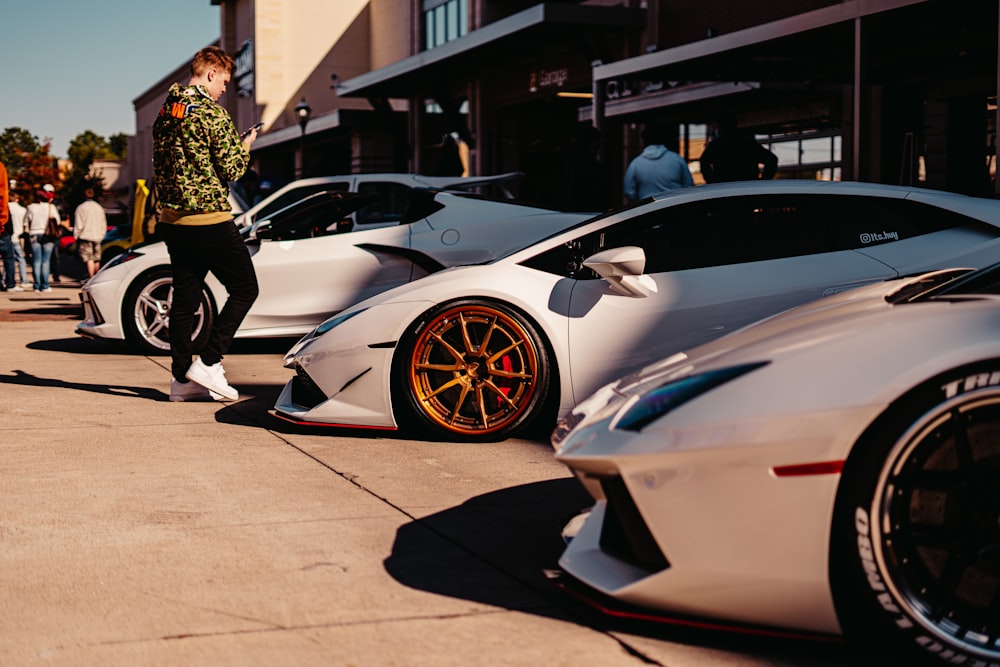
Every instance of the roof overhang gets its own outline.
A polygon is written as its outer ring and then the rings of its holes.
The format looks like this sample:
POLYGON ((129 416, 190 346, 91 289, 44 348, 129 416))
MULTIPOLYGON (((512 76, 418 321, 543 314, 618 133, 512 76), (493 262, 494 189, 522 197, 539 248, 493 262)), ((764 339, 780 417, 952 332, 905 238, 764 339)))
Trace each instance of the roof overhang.
POLYGON ((524 54, 534 59, 539 57, 539 45, 578 44, 581 30, 594 30, 604 34, 616 30, 625 31, 642 30, 647 16, 644 10, 617 6, 575 5, 559 3, 541 3, 476 30, 463 37, 345 81, 337 86, 337 95, 347 97, 408 98, 425 95, 438 88, 441 81, 455 81, 481 78, 484 70, 502 67, 524 54))
POLYGON ((336 109, 328 113, 311 118, 304 129, 297 125, 285 127, 278 129, 269 129, 259 136, 253 145, 251 151, 272 147, 300 140, 305 137, 343 128, 353 128, 365 126, 374 123, 375 111, 370 109, 336 109))
MULTIPOLYGON (((717 64, 724 56, 730 64, 744 51, 747 56, 745 64, 738 70, 743 76, 731 80, 759 80, 768 78, 760 75, 760 71, 790 58, 789 54, 801 51, 807 55, 815 53, 814 61, 831 57, 827 46, 834 44, 853 49, 851 38, 854 19, 929 2, 929 0, 845 0, 831 6, 722 35, 594 67, 593 77, 595 82, 639 75, 650 72, 674 72, 683 80, 719 80, 717 64), (771 44, 768 49, 758 54, 755 64, 753 50, 771 44), (717 75, 708 77, 703 74, 714 69, 717 75), (824 39, 810 42, 820 32, 824 39), (835 33, 828 29, 836 27, 842 28, 835 33), (849 41, 845 44, 843 38, 846 33, 849 41)), ((803 74, 799 70, 788 74, 803 74)))

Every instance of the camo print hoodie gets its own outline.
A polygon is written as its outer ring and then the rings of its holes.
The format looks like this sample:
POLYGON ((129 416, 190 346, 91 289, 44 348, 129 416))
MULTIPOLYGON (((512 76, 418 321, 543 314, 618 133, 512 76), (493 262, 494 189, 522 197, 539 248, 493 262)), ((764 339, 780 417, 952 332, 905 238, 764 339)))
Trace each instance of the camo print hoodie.
POLYGON ((162 222, 184 223, 186 214, 225 213, 219 216, 198 216, 199 223, 218 222, 228 218, 231 208, 228 198, 228 181, 235 181, 245 173, 249 163, 249 152, 243 145, 227 110, 213 100, 203 86, 184 86, 175 83, 171 87, 153 128, 154 183, 159 206, 170 211, 160 215, 162 222))

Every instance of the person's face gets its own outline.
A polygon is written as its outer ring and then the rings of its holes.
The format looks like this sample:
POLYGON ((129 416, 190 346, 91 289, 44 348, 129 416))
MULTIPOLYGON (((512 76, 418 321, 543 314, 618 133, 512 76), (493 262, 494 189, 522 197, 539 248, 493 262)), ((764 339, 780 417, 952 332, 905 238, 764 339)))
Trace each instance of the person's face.
POLYGON ((226 90, 226 87, 230 80, 230 73, 212 68, 207 72, 207 80, 208 82, 206 87, 213 100, 217 101, 226 90))

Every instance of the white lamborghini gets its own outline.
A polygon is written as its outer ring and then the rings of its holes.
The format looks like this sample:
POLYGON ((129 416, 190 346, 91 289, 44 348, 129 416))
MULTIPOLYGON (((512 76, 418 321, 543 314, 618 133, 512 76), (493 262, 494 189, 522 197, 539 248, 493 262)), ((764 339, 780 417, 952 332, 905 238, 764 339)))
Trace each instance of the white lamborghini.
MULTIPOLYGON (((580 213, 562 213, 455 191, 416 189, 405 183, 366 181, 359 177, 361 193, 343 192, 340 183, 329 184, 334 190, 321 190, 325 179, 311 179, 301 189, 277 192, 279 199, 305 189, 310 193, 265 216, 255 209, 239 219, 247 223, 241 228, 256 271, 261 293, 236 333, 237 338, 291 337, 305 334, 322 321, 359 300, 451 265, 485 261, 589 217, 580 213)), ((86 337, 123 340, 148 355, 169 352, 169 317, 172 289, 169 256, 164 242, 132 247, 112 260, 82 286, 83 319, 76 332, 86 337)), ((227 297, 224 287, 211 274, 207 277, 193 335, 196 349, 206 341, 212 322, 227 297)))
POLYGON ((714 619, 737 627, 774 628, 860 640, 894 653, 969 665, 1000 665, 1000 264, 979 271, 945 270, 869 286, 796 308, 689 351, 680 353, 597 390, 559 423, 551 438, 558 458, 582 481, 597 503, 566 531, 570 540, 559 563, 570 588, 616 613, 664 613, 666 619, 714 619))
POLYGON ((284 361, 295 373, 276 402, 274 415, 296 423, 395 429, 406 425, 446 439, 496 440, 535 426, 550 429, 558 415, 611 379, 785 309, 864 284, 941 266, 986 266, 1000 256, 1000 202, 925 190, 867 184, 784 180, 724 184, 684 189, 587 221, 492 262, 449 269, 359 303, 320 325, 292 348, 284 361))

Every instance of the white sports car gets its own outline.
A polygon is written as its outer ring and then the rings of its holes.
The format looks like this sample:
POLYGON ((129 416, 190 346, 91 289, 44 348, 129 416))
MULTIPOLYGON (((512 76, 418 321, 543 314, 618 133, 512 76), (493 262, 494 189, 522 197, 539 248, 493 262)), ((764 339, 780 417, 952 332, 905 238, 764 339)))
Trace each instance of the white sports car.
POLYGON ((784 180, 724 184, 684 189, 587 221, 488 264, 448 269, 358 304, 327 321, 293 347, 284 360, 296 373, 276 402, 274 415, 296 423, 389 428, 411 425, 445 439, 496 440, 535 425, 550 429, 556 416, 611 379, 776 312, 860 285, 939 266, 985 266, 1000 256, 1000 202, 926 190, 866 184, 784 180))
MULTIPOLYGON (((590 216, 560 213, 459 192, 416 189, 400 184, 391 184, 401 189, 379 195, 319 190, 266 217, 258 217, 242 228, 261 287, 259 296, 235 335, 239 338, 302 336, 328 317, 362 299, 440 269, 460 263, 483 262, 590 216), (408 203, 404 214, 403 195, 408 203)), ((172 285, 168 254, 164 242, 135 246, 115 258, 82 286, 81 297, 85 315, 76 332, 88 337, 124 340, 145 353, 162 354, 169 351, 169 315, 172 285)), ((207 279, 193 335, 196 348, 205 342, 212 321, 227 297, 224 287, 210 274, 207 279)))
POLYGON ((670 619, 713 619, 739 625, 833 635, 964 665, 1000 665, 1000 264, 979 271, 947 270, 870 286, 796 308, 656 364, 598 390, 563 419, 551 436, 557 457, 582 481, 597 504, 567 531, 571 539, 559 563, 570 588, 619 613, 661 611, 670 619))

